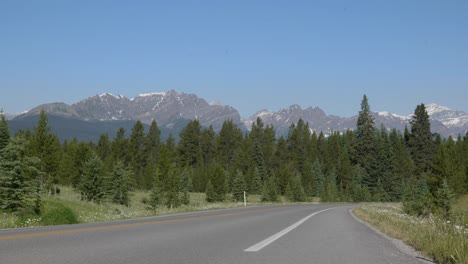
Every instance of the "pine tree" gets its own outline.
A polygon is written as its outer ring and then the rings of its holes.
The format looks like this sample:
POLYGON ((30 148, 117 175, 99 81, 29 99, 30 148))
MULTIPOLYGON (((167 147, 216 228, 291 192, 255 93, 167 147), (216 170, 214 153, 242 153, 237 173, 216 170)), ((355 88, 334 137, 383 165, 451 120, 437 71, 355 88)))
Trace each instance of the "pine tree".
POLYGON ((327 174, 323 193, 322 192, 321 200, 325 202, 334 202, 338 201, 338 192, 336 182, 336 174, 335 169, 333 169, 327 174))
POLYGON ((279 199, 276 180, 274 175, 272 175, 268 177, 263 186, 261 198, 262 202, 277 202, 279 199))
POLYGON ((125 164, 123 165, 128 166, 130 162, 130 160, 128 152, 128 139, 127 139, 125 134, 126 132, 124 128, 120 128, 116 134, 116 135, 111 145, 112 150, 113 160, 120 160, 125 164))
POLYGON ((313 164, 312 167, 312 174, 314 181, 314 196, 319 197, 321 197, 323 189, 324 175, 323 175, 320 163, 318 159, 316 159, 313 164))
MULTIPOLYGON (((375 138, 375 132, 374 119, 371 112, 367 97, 365 94, 361 103, 361 110, 358 115, 357 126, 355 136, 355 144, 353 150, 353 157, 355 164, 359 165, 366 170, 367 174, 366 176, 371 176, 370 172, 371 168, 370 167, 376 155, 375 138)), ((363 180, 369 183, 373 184, 377 181, 373 178, 364 178, 363 180)))
POLYGON ((244 200, 244 191, 246 191, 246 184, 244 178, 244 176, 241 171, 238 170, 235 174, 235 176, 233 182, 232 190, 232 194, 234 201, 241 202, 244 200))
POLYGON ((15 211, 22 210, 31 211, 40 214, 41 206, 39 182, 41 172, 38 169, 40 161, 34 157, 28 157, 26 154, 27 142, 21 138, 13 138, 10 142, 4 149, 0 151, 0 208, 4 211, 15 211))
POLYGON ((201 163, 202 155, 201 142, 201 126, 198 120, 193 120, 188 123, 181 131, 179 135, 180 139, 177 148, 178 152, 178 156, 182 165, 187 166, 193 166, 201 163))
POLYGON ((145 150, 146 136, 144 132, 144 127, 142 123, 138 120, 135 124, 132 130, 130 137, 128 148, 128 154, 130 158, 131 162, 131 166, 133 169, 136 185, 139 188, 145 188, 144 183, 145 171, 147 163, 147 156, 145 150))
POLYGON ((407 183, 405 189, 403 196, 403 210, 407 213, 413 215, 424 216, 428 216, 432 212, 434 199, 431 193, 427 184, 426 178, 427 176, 423 174, 419 180, 413 180, 407 183))
POLYGON ((3 110, 1 110, 0 113, 1 118, 0 123, 0 151, 5 148, 8 144, 10 140, 10 132, 3 110))
POLYGON ((416 173, 419 175, 424 172, 428 172, 433 158, 434 152, 434 143, 432 140, 432 135, 430 125, 429 117, 424 104, 419 104, 416 108, 413 116, 411 122, 411 133, 410 137, 409 142, 411 153, 416 169, 416 173))
POLYGON ((214 131, 212 126, 211 126, 207 129, 203 130, 201 135, 200 144, 202 154, 202 158, 205 166, 211 163, 215 157, 216 145, 216 136, 215 131, 214 131))
POLYGON ((102 134, 99 139, 98 142, 96 150, 98 155, 100 158, 100 159, 104 161, 108 159, 108 158, 111 154, 111 142, 110 142, 108 134, 102 134))
POLYGON ((57 184, 57 173, 59 165, 60 149, 60 144, 56 135, 52 134, 50 127, 48 124, 48 120, 44 110, 41 110, 40 115, 38 122, 37 127, 35 127, 32 136, 29 151, 29 155, 38 157, 41 161, 40 170, 44 172, 43 176, 46 177, 41 180, 42 185, 46 187, 47 191, 51 189, 53 184, 57 184))
POLYGON ((206 201, 211 203, 212 202, 216 202, 217 200, 217 195, 214 189, 214 187, 211 181, 212 180, 209 180, 206 186, 206 201))
POLYGON ((455 200, 455 196, 454 195, 451 191, 446 179, 444 179, 441 186, 437 191, 436 200, 435 200, 437 207, 441 210, 443 217, 443 218, 446 222, 448 220, 455 200))
POLYGON ((100 203, 105 193, 105 189, 103 183, 103 179, 102 170, 103 166, 102 162, 97 155, 94 155, 83 164, 83 172, 80 183, 80 190, 83 200, 89 201, 97 203, 100 203))
POLYGON ((193 188, 191 178, 191 174, 189 170, 187 168, 183 170, 180 176, 180 185, 181 195, 180 200, 181 204, 186 205, 188 205, 190 202, 190 197, 189 190, 190 192, 193 188))
POLYGON ((181 205, 180 194, 181 193, 180 188, 180 173, 178 169, 174 163, 170 166, 170 168, 168 172, 167 178, 165 186, 165 203, 168 209, 169 208, 176 208, 180 206, 181 205))
POLYGON ((153 210, 157 210, 159 207, 163 202, 164 193, 162 187, 161 189, 161 184, 160 180, 161 178, 161 174, 159 170, 157 169, 153 177, 152 187, 150 193, 150 199, 149 203, 151 207, 153 210))
POLYGON ((258 168, 256 167, 255 167, 253 176, 252 181, 249 187, 249 192, 252 194, 260 194, 262 186, 263 186, 260 172, 258 168))
POLYGON ((146 157, 146 164, 144 169, 143 176, 142 187, 145 189, 151 189, 153 178, 157 165, 159 158, 159 153, 161 144, 160 135, 161 133, 157 125, 156 121, 153 120, 150 127, 145 139, 144 154, 146 157))
POLYGON ((111 191, 112 195, 112 202, 119 204, 124 205, 128 207, 130 201, 129 192, 131 188, 130 180, 131 176, 131 172, 124 167, 123 162, 119 161, 114 165, 111 178, 112 180, 112 187, 111 191))
POLYGON ((300 174, 296 174, 295 176, 291 178, 286 189, 286 195, 289 200, 293 202, 304 202, 306 198, 305 195, 303 187, 301 182, 301 178, 300 174))
POLYGON ((234 124, 232 120, 226 120, 223 124, 221 129, 217 138, 217 156, 220 163, 224 168, 230 167, 235 165, 238 157, 243 137, 242 131, 234 124))

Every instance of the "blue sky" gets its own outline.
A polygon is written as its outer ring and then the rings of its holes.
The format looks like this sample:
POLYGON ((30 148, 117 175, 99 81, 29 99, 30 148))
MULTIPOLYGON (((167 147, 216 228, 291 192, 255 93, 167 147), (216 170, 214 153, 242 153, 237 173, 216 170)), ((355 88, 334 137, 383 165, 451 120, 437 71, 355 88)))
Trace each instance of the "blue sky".
POLYGON ((73 103, 92 95, 108 92, 133 97, 139 93, 162 91, 172 89, 197 95, 209 101, 219 101, 237 108, 244 118, 261 109, 277 110, 295 103, 305 106, 319 106, 330 114, 349 116, 356 114, 363 94, 368 94, 372 110, 405 114, 413 112, 416 104, 434 102, 455 109, 468 111, 468 1, 279 1, 254 1, 250 0, 228 1, 46 1, 31 1, 1 0, 0 5, 0 107, 11 113, 23 111, 47 102, 59 102, 73 103))

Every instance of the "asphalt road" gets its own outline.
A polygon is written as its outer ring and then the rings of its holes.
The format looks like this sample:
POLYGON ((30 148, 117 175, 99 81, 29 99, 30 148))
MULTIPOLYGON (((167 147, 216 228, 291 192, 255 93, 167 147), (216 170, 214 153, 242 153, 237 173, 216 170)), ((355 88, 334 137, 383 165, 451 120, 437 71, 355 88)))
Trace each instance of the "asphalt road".
POLYGON ((142 263, 170 263, 179 264, 186 263, 197 264, 252 263, 283 264, 292 263, 347 264, 408 263, 420 263, 416 258, 399 251, 392 243, 353 218, 349 213, 350 205, 293 205, 289 206, 271 206, 221 210, 104 223, 7 230, 0 230, 0 264, 23 264, 110 263, 114 264, 125 263, 137 264, 142 263))

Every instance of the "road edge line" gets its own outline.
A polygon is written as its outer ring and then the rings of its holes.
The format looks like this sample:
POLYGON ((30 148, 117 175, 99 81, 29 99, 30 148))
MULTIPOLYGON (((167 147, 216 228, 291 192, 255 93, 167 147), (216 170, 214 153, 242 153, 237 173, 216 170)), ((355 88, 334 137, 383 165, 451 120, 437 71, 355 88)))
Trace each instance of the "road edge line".
POLYGON ((285 235, 299 226, 312 217, 320 213, 333 209, 338 208, 336 207, 331 207, 333 208, 329 208, 319 211, 315 212, 305 217, 293 224, 275 234, 252 246, 244 250, 244 252, 257 252, 269 245, 278 239, 285 235))

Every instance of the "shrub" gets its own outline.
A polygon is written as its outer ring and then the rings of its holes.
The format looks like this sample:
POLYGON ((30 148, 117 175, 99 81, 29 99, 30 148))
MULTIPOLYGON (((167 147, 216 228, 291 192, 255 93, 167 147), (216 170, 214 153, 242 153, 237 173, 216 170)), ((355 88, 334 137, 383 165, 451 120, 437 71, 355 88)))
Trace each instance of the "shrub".
POLYGON ((45 211, 41 217, 41 223, 44 225, 53 225, 70 224, 74 224, 78 223, 78 219, 76 214, 75 213, 72 209, 61 204, 55 204, 50 208, 46 209, 45 211))

